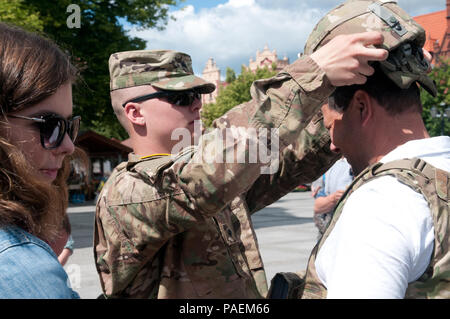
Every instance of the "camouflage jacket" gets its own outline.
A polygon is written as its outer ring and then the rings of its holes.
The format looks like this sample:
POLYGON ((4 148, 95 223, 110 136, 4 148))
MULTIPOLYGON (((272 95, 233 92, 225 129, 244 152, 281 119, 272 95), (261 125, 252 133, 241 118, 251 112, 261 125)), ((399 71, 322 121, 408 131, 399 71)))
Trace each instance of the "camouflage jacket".
POLYGON ((424 274, 416 281, 409 283, 405 298, 450 298, 450 254, 449 250, 450 238, 449 197, 449 173, 434 167, 422 160, 417 158, 412 159, 400 160, 383 164, 377 163, 369 167, 360 174, 347 189, 345 193, 337 204, 334 214, 323 236, 311 253, 306 274, 304 286, 300 291, 300 298, 326 298, 327 290, 318 277, 315 266, 315 262, 318 252, 338 221, 347 200, 354 191, 364 184, 373 179, 383 176, 392 176, 402 183, 423 195, 429 205, 434 227, 434 251, 429 265, 424 274))
POLYGON ((139 158, 131 154, 127 163, 122 163, 115 169, 101 192, 97 205, 95 224, 94 253, 103 290, 107 297, 130 298, 262 298, 267 294, 267 286, 264 269, 251 219, 252 213, 272 203, 289 192, 299 184, 312 181, 325 172, 338 158, 329 151, 330 138, 318 112, 322 103, 333 90, 325 75, 308 56, 297 61, 273 78, 257 81, 251 86, 252 100, 234 108, 214 123, 214 130, 203 135, 197 147, 188 147, 176 155, 139 158), (262 162, 236 161, 222 163, 217 161, 207 162, 201 159, 212 147, 221 152, 240 149, 240 153, 249 155, 249 143, 240 144, 239 138, 233 144, 219 142, 217 132, 228 129, 246 128, 278 128, 279 146, 278 169, 270 174, 261 174, 262 162))

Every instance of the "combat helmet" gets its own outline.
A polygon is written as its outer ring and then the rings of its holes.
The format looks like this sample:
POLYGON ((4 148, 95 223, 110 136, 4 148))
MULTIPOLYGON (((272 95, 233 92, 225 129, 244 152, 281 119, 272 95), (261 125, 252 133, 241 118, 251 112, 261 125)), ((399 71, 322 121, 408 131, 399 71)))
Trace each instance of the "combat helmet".
POLYGON ((305 46, 304 53, 309 55, 327 43, 336 36, 343 34, 350 34, 371 31, 380 31, 384 37, 384 43, 379 46, 389 51, 388 59, 379 63, 381 70, 398 86, 403 89, 409 88, 411 84, 417 81, 423 87, 432 95, 436 97, 437 91, 436 86, 433 80, 426 75, 430 64, 424 58, 422 48, 426 40, 425 31, 416 21, 397 5, 397 1, 387 0, 348 0, 327 13, 317 24, 309 37, 305 46))

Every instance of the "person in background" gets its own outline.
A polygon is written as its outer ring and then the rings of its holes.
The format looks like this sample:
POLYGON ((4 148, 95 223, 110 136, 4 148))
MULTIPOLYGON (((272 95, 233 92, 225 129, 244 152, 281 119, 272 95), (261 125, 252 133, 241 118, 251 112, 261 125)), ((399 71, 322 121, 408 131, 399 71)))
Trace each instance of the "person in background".
POLYGON ((315 189, 314 214, 314 222, 319 232, 318 239, 322 236, 328 224, 331 219, 332 213, 337 203, 344 193, 345 190, 352 181, 354 176, 351 167, 343 156, 320 178, 319 177, 320 186, 317 187, 317 182, 314 183, 316 187, 315 189))
POLYGON ((68 286, 68 277, 52 248, 59 239, 68 204, 67 179, 69 168, 68 156, 74 151, 74 141, 77 135, 80 123, 80 117, 72 117, 72 83, 76 80, 77 72, 70 62, 68 56, 49 40, 43 37, 0 22, 0 163, 0 276, 0 298, 79 298, 79 295, 68 286))
POLYGON ((66 266, 65 265, 70 257, 73 253, 74 249, 74 241, 72 236, 71 234, 68 238, 67 242, 62 251, 58 256, 58 259, 62 266, 66 266))
POLYGON ((52 247, 57 255, 58 259, 62 266, 64 266, 67 262, 70 257, 73 253, 74 249, 74 241, 72 235, 70 222, 68 217, 66 213, 66 217, 64 220, 63 224, 63 228, 60 235, 61 241, 63 244, 65 242, 64 246, 60 249, 52 247))

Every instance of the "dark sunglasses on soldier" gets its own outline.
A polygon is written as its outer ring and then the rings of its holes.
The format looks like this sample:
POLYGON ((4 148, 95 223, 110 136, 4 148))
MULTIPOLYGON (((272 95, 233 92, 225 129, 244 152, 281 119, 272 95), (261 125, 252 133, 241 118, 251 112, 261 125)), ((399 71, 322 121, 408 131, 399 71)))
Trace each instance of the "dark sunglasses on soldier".
POLYGON ((69 120, 62 117, 62 116, 53 113, 36 117, 29 117, 18 115, 8 115, 9 117, 23 119, 33 121, 39 130, 40 134, 40 138, 41 144, 43 148, 49 150, 58 148, 62 143, 64 139, 66 132, 73 143, 74 143, 79 131, 81 118, 80 116, 76 116, 69 120))
POLYGON ((180 106, 191 106, 195 100, 199 100, 201 97, 200 93, 190 90, 192 91, 160 91, 138 97, 129 100, 122 104, 124 108, 127 103, 133 102, 134 103, 142 102, 150 99, 159 98, 163 98, 168 102, 173 105, 180 106))

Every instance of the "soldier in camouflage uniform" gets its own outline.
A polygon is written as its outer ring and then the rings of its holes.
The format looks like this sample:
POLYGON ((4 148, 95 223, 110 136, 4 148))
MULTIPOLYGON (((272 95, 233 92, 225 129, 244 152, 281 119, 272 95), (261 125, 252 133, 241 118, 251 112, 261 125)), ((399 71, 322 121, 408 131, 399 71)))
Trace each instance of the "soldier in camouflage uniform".
POLYGON ((328 106, 322 106, 325 126, 330 130, 332 150, 343 154, 348 160, 357 176, 339 201, 327 230, 311 254, 304 285, 300 290, 301 298, 450 298, 450 269, 449 236, 450 230, 449 205, 450 138, 446 136, 430 138, 426 130, 421 116, 422 108, 418 84, 436 97, 435 83, 427 77, 428 65, 421 49, 425 40, 425 31, 393 1, 371 1, 355 0, 345 2, 326 15, 317 25, 306 44, 305 53, 310 54, 332 39, 340 35, 369 30, 380 30, 384 36, 383 47, 390 51, 387 60, 372 64, 376 71, 365 84, 337 88, 329 100, 328 106))
POLYGON ((267 295, 267 284, 263 265, 251 219, 251 214, 272 203, 292 190, 299 184, 312 181, 329 168, 337 158, 329 149, 330 138, 321 120, 320 107, 337 85, 361 83, 370 70, 367 60, 384 60, 387 56, 386 50, 366 47, 382 42, 381 33, 373 32, 345 37, 333 41, 314 54, 302 57, 273 78, 256 81, 251 88, 252 100, 236 107, 215 121, 211 132, 203 134, 196 145, 186 147, 176 154, 171 154, 175 143, 171 138, 172 130, 182 127, 193 133, 193 122, 198 119, 201 105, 199 95, 212 92, 215 86, 193 75, 190 56, 172 51, 135 51, 114 53, 109 60, 112 104, 117 117, 130 135, 134 151, 127 162, 118 165, 104 186, 98 200, 95 222, 94 252, 98 271, 105 296, 115 298, 261 298, 267 295), (277 129, 276 137, 270 136, 268 146, 279 144, 278 169, 270 174, 261 174, 264 161, 205 161, 203 156, 213 149, 222 154, 241 149, 240 154, 251 155, 250 145, 258 142, 248 129, 277 129), (233 129, 238 138, 229 143, 226 139, 225 129, 233 129))

